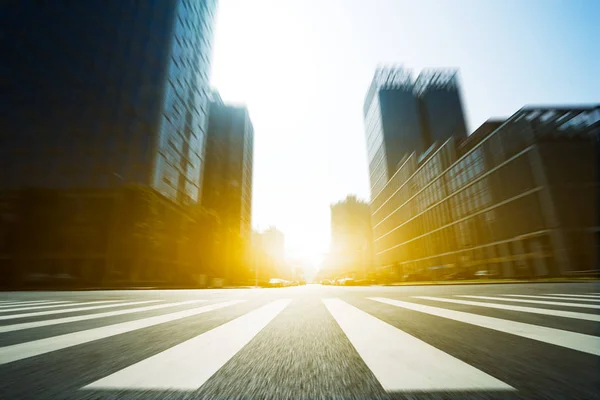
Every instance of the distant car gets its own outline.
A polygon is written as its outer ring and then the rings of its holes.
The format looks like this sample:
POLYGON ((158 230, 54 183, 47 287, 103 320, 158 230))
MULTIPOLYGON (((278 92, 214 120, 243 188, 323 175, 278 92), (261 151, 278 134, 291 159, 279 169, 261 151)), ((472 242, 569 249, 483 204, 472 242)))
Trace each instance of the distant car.
POLYGON ((320 281, 321 285, 330 285, 333 283, 330 280, 324 279, 320 281))
POLYGON ((498 275, 498 274, 492 271, 485 270, 481 270, 474 273, 475 277, 480 278, 490 278, 497 277, 498 275))
POLYGON ((355 284, 355 280, 352 278, 341 278, 336 281, 336 284, 342 286, 352 286, 355 284))
POLYGON ((473 278, 474 274, 470 271, 465 269, 464 270, 460 270, 446 276, 445 279, 448 280, 460 280, 469 279, 473 278))
POLYGON ((284 280, 276 278, 274 278, 269 280, 269 287, 282 287, 286 286, 284 280))

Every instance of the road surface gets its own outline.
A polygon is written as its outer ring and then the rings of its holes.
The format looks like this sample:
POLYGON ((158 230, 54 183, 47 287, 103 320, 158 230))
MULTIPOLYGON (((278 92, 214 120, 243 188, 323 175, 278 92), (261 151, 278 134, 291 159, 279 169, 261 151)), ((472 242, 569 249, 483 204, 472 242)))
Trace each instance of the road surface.
POLYGON ((597 283, 552 284, 534 284, 391 287, 324 287, 317 285, 276 289, 246 289, 158 291, 0 292, 0 399, 213 399, 600 399, 600 288, 597 283))

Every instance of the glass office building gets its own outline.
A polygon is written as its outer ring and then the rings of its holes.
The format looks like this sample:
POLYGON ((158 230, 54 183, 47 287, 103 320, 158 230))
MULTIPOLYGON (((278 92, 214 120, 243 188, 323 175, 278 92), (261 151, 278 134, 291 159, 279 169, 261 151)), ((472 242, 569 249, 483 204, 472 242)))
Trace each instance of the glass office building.
POLYGON ((434 143, 442 142, 452 135, 462 137, 467 135, 457 79, 457 71, 452 69, 439 69, 423 70, 414 81, 410 71, 401 67, 377 69, 366 97, 363 110, 367 143, 371 191, 371 198, 375 197, 385 186, 387 182, 412 152, 423 153, 434 143))
POLYGON ((424 139, 428 146, 436 142, 442 142, 451 136, 461 139, 467 136, 466 128, 457 75, 457 70, 451 69, 429 69, 421 71, 415 82, 415 91, 419 97, 424 139))
POLYGON ((95 0, 69 1, 10 1, 3 6, 1 29, 4 40, 3 65, 6 101, 0 127, 3 133, 3 143, 0 152, 0 189, 17 189, 25 187, 41 187, 67 189, 91 188, 96 189, 135 183, 154 187, 167 197, 181 203, 199 200, 207 114, 207 88, 216 0, 171 0, 149 1, 95 0))
POLYGON ((410 72, 402 68, 377 69, 364 103, 364 115, 371 188, 372 197, 382 189, 387 181, 396 170, 397 165, 406 154, 423 150, 422 137, 422 131, 418 99, 413 92, 413 83, 410 72))
POLYGON ((207 134, 205 169, 202 184, 203 189, 202 206, 219 214, 221 234, 221 243, 225 255, 224 268, 226 278, 233 281, 246 279, 248 274, 244 259, 245 246, 251 241, 252 189, 254 132, 247 108, 227 105, 217 99, 210 104, 210 113, 207 134))
POLYGON ((466 271, 504 277, 525 276, 553 276, 597 269, 599 234, 598 209, 598 139, 600 135, 600 106, 565 108, 547 108, 525 107, 504 121, 489 121, 467 138, 462 140, 453 136, 419 157, 414 152, 407 158, 371 203, 376 261, 380 273, 430 279, 432 271, 444 269, 449 272, 466 271))

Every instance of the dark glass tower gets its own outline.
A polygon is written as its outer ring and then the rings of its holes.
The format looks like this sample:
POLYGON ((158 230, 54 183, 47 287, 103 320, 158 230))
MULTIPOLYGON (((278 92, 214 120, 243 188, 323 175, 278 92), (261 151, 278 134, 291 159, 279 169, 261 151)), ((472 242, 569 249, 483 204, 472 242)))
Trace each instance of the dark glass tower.
POLYGON ((207 87, 216 0, 165 0, 131 1, 117 0, 47 1, 14 0, 4 4, 0 23, 3 39, 3 111, 0 123, 2 142, 0 149, 0 189, 17 189, 25 187, 78 188, 102 188, 130 183, 152 186, 171 199, 181 202, 199 201, 208 105, 207 87))
POLYGON ((219 99, 211 102, 206 147, 206 161, 202 185, 203 187, 202 206, 217 213, 220 221, 220 240, 224 276, 231 281, 239 281, 249 278, 244 253, 251 240, 252 184, 254 130, 246 107, 240 107, 225 105, 219 99))
POLYGON ((414 152, 418 155, 424 152, 435 142, 443 142, 451 136, 466 137, 466 128, 455 70, 436 69, 423 71, 416 80, 412 79, 410 71, 400 68, 377 68, 364 104, 364 114, 371 188, 371 199, 375 198, 398 169, 407 156, 414 152))
POLYGON ((401 68, 393 69, 377 69, 366 98, 364 108, 364 113, 370 174, 371 194, 373 198, 379 193, 396 170, 404 155, 423 150, 421 119, 419 111, 419 102, 413 91, 413 83, 409 71, 401 68))
POLYGON ((415 90, 420 100, 424 138, 428 146, 435 142, 443 142, 453 135, 460 140, 464 139, 467 135, 463 109, 457 79, 457 71, 452 69, 433 69, 422 71, 415 82, 415 90))
POLYGON ((203 190, 202 205, 217 212, 221 218, 221 222, 231 231, 242 237, 249 238, 251 233, 252 184, 253 162, 253 147, 254 133, 252 124, 246 107, 238 107, 226 105, 218 101, 211 103, 206 149, 207 155, 203 180, 203 190))

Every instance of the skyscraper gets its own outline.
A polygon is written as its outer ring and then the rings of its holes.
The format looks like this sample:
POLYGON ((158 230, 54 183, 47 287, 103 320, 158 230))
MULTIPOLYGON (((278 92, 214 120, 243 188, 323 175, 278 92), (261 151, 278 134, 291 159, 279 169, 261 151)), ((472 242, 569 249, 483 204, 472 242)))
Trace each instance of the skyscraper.
POLYGON ((364 114, 372 199, 378 194, 411 153, 423 153, 436 141, 443 141, 452 135, 460 137, 466 136, 465 122, 459 92, 456 70, 448 69, 423 70, 414 81, 410 71, 401 67, 377 69, 366 97, 364 107, 364 114))
POLYGON ((150 1, 94 0, 69 2, 57 1, 10 1, 3 6, 1 26, 5 43, 3 70, 6 77, 4 93, 6 100, 1 120, 3 140, 0 156, 0 189, 15 189, 26 187, 77 188, 102 188, 130 183, 152 186, 166 196, 180 203, 199 201, 208 104, 207 87, 216 0, 172 0, 150 1))
POLYGON ((424 143, 428 147, 435 142, 442 142, 454 135, 459 140, 467 136, 464 115, 457 78, 457 71, 453 69, 429 69, 421 71, 415 82, 415 93, 419 97, 422 122, 424 143))
POLYGON ((413 92, 413 82, 409 71, 401 68, 394 69, 377 69, 366 98, 364 108, 364 114, 371 188, 371 196, 374 197, 385 185, 397 168, 404 155, 423 148, 421 119, 419 111, 419 102, 413 92))
POLYGON ((285 260, 285 237, 283 233, 274 227, 272 226, 263 232, 262 233, 262 243, 265 250, 276 262, 281 264, 277 266, 280 268, 283 267, 283 263, 285 260))
MULTIPOLYGON (((232 254, 239 254, 243 252, 244 243, 249 244, 251 237, 253 150, 254 130, 246 108, 226 105, 219 99, 211 102, 209 122, 207 134, 205 167, 202 184, 203 191, 202 204, 205 208, 213 210, 219 215, 223 232, 223 240, 228 252, 232 254)), ((238 260, 234 262, 226 262, 228 270, 226 275, 231 280, 244 274, 238 260)))
POLYGON ((348 196, 345 200, 331 205, 331 262, 329 266, 331 275, 341 274, 352 275, 356 278, 366 279, 372 270, 373 258, 371 215, 369 204, 358 200, 355 196, 348 196))

